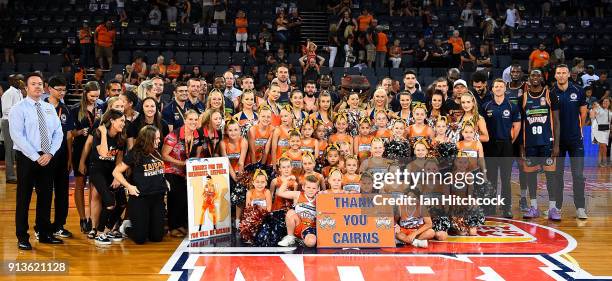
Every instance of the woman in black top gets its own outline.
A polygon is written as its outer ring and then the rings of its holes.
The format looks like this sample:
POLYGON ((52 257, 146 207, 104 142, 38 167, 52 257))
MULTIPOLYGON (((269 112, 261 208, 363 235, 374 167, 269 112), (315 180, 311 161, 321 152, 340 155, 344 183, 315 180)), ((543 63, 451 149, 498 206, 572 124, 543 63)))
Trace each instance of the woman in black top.
POLYGON ((92 183, 100 195, 103 205, 97 227, 97 234, 95 240, 96 244, 103 245, 108 245, 112 241, 119 241, 124 237, 117 231, 111 232, 124 210, 126 203, 124 191, 119 182, 114 180, 112 173, 117 163, 121 163, 126 139, 124 128, 125 126, 125 116, 120 111, 112 110, 101 120, 101 124, 97 129, 93 135, 93 148, 90 155, 90 162, 89 175, 92 183))
POLYGON ((127 188, 129 196, 128 212, 129 220, 125 220, 119 230, 128 236, 137 244, 143 244, 147 239, 153 242, 160 242, 164 235, 164 197, 167 187, 164 177, 164 163, 158 149, 160 142, 160 130, 152 125, 146 125, 140 129, 134 146, 126 155, 113 171, 114 178, 127 188), (128 169, 132 170, 129 182, 123 175, 128 169))
POLYGON ((75 187, 74 200, 80 219, 81 232, 86 233, 91 230, 92 224, 91 217, 85 209, 84 193, 85 181, 85 174, 80 172, 79 166, 81 155, 89 133, 93 132, 95 120, 100 117, 101 113, 100 109, 96 105, 96 101, 99 97, 100 93, 99 84, 93 81, 85 84, 83 93, 80 102, 71 108, 70 114, 73 118, 74 124, 72 134, 73 138, 72 145, 72 156, 71 163, 74 171, 75 183, 75 187))
POLYGON ((140 130, 147 125, 151 125, 155 127, 160 131, 162 140, 169 132, 169 128, 166 122, 162 119, 158 109, 157 108, 157 103, 155 99, 151 97, 146 97, 142 102, 142 109, 139 114, 137 119, 128 126, 127 133, 128 141, 127 139, 128 149, 132 149, 135 143, 135 139, 136 139, 140 130))

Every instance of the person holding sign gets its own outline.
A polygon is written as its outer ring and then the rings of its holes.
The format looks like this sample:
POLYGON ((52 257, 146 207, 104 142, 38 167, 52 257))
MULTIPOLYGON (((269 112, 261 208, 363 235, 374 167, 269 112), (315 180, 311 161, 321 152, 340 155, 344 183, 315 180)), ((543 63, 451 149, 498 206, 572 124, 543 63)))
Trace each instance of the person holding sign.
POLYGON ((286 222, 288 235, 283 238, 277 245, 287 247, 293 244, 297 238, 302 239, 307 247, 315 247, 317 239, 316 234, 316 196, 319 191, 319 180, 315 175, 307 176, 302 191, 291 191, 287 190, 289 182, 293 176, 288 179, 283 180, 279 189, 276 194, 280 197, 294 201, 294 209, 288 211, 285 218, 286 222))
MULTIPOLYGON (((428 248, 428 240, 433 239, 435 235, 435 231, 432 228, 432 222, 431 218, 422 214, 420 204, 416 203, 415 205, 404 205, 399 208, 399 214, 396 218, 395 231, 396 239, 404 243, 413 245, 415 247, 424 248, 428 248)), ((420 198, 418 190, 412 189, 408 191, 407 195, 417 199, 416 202, 419 202, 418 198, 420 198)))

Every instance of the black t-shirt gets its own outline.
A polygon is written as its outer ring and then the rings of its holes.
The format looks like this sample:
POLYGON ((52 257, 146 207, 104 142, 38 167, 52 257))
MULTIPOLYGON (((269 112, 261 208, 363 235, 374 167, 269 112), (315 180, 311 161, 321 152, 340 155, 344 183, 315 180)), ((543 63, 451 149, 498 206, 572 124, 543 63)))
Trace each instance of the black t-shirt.
MULTIPOLYGON (((475 61, 471 61, 473 62, 462 62, 462 70, 466 72, 473 72, 476 70, 476 66, 475 61)), ((468 52, 464 50, 460 53, 461 57, 468 59, 471 59, 470 54, 468 54, 468 52)), ((472 53, 473 56, 476 57, 476 55, 472 53)))
POLYGON ((107 136, 108 154, 105 156, 100 156, 97 150, 97 146, 101 144, 101 138, 97 132, 93 136, 93 144, 90 155, 90 163, 91 167, 99 168, 111 171, 111 173, 115 166, 116 157, 124 150, 124 146, 118 144, 119 136, 111 137, 107 131, 107 136))
POLYGON ((610 90, 610 85, 608 81, 604 81, 598 80, 593 82, 592 83, 592 96, 598 99, 599 100, 604 96, 606 91, 610 90))
MULTIPOLYGON (((147 124, 142 120, 145 118, 144 115, 140 115, 131 123, 127 129, 127 137, 130 138, 137 138, 139 132, 141 128, 142 128, 146 125, 151 125, 155 126, 155 124, 147 124)), ((162 128, 158 128, 160 131, 160 139, 161 137, 162 141, 169 132, 169 128, 167 122, 162 119, 161 121, 160 119, 161 127, 162 128)))
POLYGON ((136 157, 134 151, 130 150, 123 159, 123 162, 131 168, 132 175, 129 181, 138 188, 140 195, 146 195, 162 193, 166 192, 166 183, 164 177, 164 163, 161 159, 161 155, 141 155, 140 157, 136 157))

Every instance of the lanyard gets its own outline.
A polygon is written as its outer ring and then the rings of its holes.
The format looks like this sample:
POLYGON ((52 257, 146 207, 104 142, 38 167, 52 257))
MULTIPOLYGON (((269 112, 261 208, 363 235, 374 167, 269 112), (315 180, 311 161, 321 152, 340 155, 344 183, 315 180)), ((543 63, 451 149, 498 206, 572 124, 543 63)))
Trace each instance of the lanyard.
POLYGON ((175 108, 178 112, 181 118, 181 121, 182 119, 184 123, 184 117, 183 113, 180 109, 178 105, 179 104, 175 105, 175 108))

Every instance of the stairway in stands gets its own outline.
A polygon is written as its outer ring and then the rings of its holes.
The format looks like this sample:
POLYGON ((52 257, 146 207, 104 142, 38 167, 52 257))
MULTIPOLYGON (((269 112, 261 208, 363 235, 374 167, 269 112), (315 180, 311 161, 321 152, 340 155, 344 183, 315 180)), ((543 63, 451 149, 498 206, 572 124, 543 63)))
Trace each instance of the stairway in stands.
POLYGON ((310 39, 314 42, 319 46, 324 46, 328 45, 328 39, 329 25, 328 14, 324 12, 306 11, 302 11, 300 14, 302 18, 301 35, 300 41, 305 43, 306 39, 310 39))

